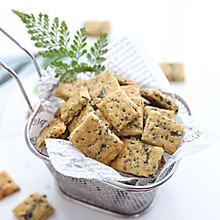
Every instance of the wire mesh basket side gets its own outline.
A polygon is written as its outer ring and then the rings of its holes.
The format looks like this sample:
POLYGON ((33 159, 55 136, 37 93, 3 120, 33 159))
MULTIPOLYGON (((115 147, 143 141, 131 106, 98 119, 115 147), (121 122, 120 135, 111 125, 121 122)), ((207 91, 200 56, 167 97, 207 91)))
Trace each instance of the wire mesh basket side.
POLYGON ((60 189, 63 193, 69 197, 86 203, 105 210, 124 215, 134 215, 139 214, 149 207, 152 202, 153 201, 157 191, 157 188, 144 192, 128 192, 111 186, 103 182, 99 181, 93 179, 91 180, 80 178, 76 178, 65 176, 57 172, 50 163, 46 163, 49 169, 55 178, 60 189))

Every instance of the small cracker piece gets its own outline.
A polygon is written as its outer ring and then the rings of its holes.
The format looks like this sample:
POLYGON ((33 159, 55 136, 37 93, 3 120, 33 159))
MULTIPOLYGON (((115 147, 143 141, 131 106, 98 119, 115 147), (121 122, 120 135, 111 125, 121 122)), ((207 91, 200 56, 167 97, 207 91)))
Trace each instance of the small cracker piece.
POLYGON ((142 97, 132 97, 131 99, 138 107, 138 111, 137 109, 138 114, 136 118, 132 122, 128 123, 126 127, 124 128, 119 132, 116 132, 115 130, 116 135, 117 135, 121 137, 131 136, 142 135, 143 129, 143 114, 144 102, 142 97))
POLYGON ((184 71, 183 64, 179 62, 163 62, 159 63, 159 64, 162 70, 166 76, 169 81, 181 81, 181 82, 185 80, 185 76, 184 71))
POLYGON ((77 116, 76 115, 68 125, 68 129, 70 133, 82 122, 85 116, 88 116, 86 115, 90 112, 93 112, 94 110, 90 104, 89 102, 80 112, 77 116))
POLYGON ((87 86, 89 90, 89 92, 93 100, 95 99, 97 103, 103 98, 112 92, 118 89, 120 89, 120 86, 111 69, 106 71, 94 77, 90 78, 87 82, 87 86))
POLYGON ((105 164, 109 164, 119 153, 121 149, 124 144, 123 143, 116 135, 111 132, 109 128, 105 126, 103 122, 92 112, 90 112, 84 119, 82 123, 77 127, 74 130, 70 135, 69 139, 73 144, 75 146, 82 152, 87 156, 105 164))
POLYGON ((122 139, 123 143, 124 141, 124 146, 119 155, 115 160, 111 162, 110 166, 115 169, 122 172, 128 173, 139 176, 143 176, 149 178, 150 176, 150 178, 154 176, 159 166, 164 150, 161 148, 147 144, 145 144, 141 141, 134 138, 130 138, 128 139, 122 139))
POLYGON ((165 109, 162 109, 157 107, 149 106, 145 106, 144 109, 144 119, 146 120, 149 114, 149 113, 151 110, 160 112, 160 113, 169 118, 174 119, 175 114, 174 111, 169 110, 165 109))
POLYGON ((67 140, 70 134, 70 133, 67 128, 66 131, 60 135, 57 139, 67 140))
POLYGON ((60 118, 61 114, 60 113, 60 109, 58 108, 56 112, 54 114, 54 118, 60 118))
POLYGON ((19 186, 15 183, 15 182, 6 171, 2 171, 1 173, 0 171, 0 200, 4 198, 9 195, 13 194, 15 192, 20 190, 19 186))
POLYGON ((131 98, 132 97, 139 97, 141 96, 140 92, 140 88, 137 84, 135 85, 129 85, 121 86, 121 88, 127 95, 127 96, 131 98))
POLYGON ((45 139, 50 138, 59 138, 66 130, 66 126, 64 122, 59 118, 54 118, 39 134, 37 141, 38 146, 40 147, 44 147, 45 145, 45 139))
POLYGON ((117 75, 115 76, 121 86, 124 85, 135 85, 136 84, 133 80, 120 76, 117 75))
POLYGON ((163 156, 162 156, 161 160, 159 164, 159 168, 158 166, 159 169, 163 168, 166 163, 166 162, 163 156))
POLYGON ((117 131, 118 132, 120 132, 128 123, 133 121, 138 115, 138 106, 127 96, 123 90, 119 89, 111 93, 107 96, 100 102, 96 105, 101 111, 105 117, 112 125, 117 131))
POLYGON ((173 154, 177 149, 179 145, 183 135, 183 131, 184 129, 183 125, 179 124, 175 121, 171 119, 156 111, 150 111, 145 125, 142 137, 142 139, 144 142, 158 146, 164 149, 164 151, 168 153, 169 154, 173 154))
POLYGON ((70 122, 73 118, 73 117, 77 115, 80 111, 91 99, 91 98, 86 87, 82 87, 84 88, 79 88, 68 100, 60 105, 60 112, 62 121, 66 123, 66 124, 70 122))
POLYGON ((45 197, 40 195, 41 194, 35 193, 33 194, 32 194, 28 197, 26 199, 13 209, 13 213, 15 214, 18 219, 23 220, 44 220, 49 216, 55 211, 53 207, 49 204, 45 197))
POLYGON ((143 88, 145 89, 141 89, 141 95, 149 101, 154 106, 167 109, 169 110, 173 110, 175 113, 178 112, 178 108, 179 108, 175 101, 165 95, 159 91, 155 89, 149 88, 143 88))
POLYGON ((57 88, 55 89, 54 94, 55 96, 60 98, 66 101, 73 95, 78 91, 78 89, 84 86, 85 86, 86 82, 85 80, 78 78, 73 81, 71 82, 61 82, 59 83, 57 88))
POLYGON ((108 21, 99 21, 89 20, 85 22, 84 25, 86 33, 86 35, 91 36, 100 36, 100 35, 105 33, 109 34, 110 32, 110 22, 108 21))

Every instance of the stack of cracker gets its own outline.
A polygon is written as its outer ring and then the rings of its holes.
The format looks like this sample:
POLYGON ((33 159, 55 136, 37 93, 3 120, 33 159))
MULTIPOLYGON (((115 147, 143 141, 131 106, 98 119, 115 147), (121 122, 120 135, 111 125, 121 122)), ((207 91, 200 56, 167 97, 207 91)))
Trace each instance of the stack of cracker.
POLYGON ((59 83, 54 94, 64 100, 49 125, 40 132, 37 143, 41 147, 45 147, 45 138, 67 138, 76 147, 87 156, 112 167, 117 170, 135 175, 147 177, 153 177, 157 171, 164 152, 172 154, 177 150, 183 134, 183 126, 179 124, 174 120, 174 116, 178 111, 178 106, 174 101, 157 90, 148 88, 143 90, 134 81, 119 76, 115 76, 111 70, 108 70, 86 81, 78 79, 70 83, 59 83))

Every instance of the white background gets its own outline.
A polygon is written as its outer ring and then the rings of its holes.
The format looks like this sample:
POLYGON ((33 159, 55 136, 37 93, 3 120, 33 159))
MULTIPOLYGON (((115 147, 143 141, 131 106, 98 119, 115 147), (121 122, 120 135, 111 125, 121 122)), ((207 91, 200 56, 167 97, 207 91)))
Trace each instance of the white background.
MULTIPOLYGON (((183 63, 185 68, 186 79, 185 83, 171 83, 173 90, 183 97, 194 111, 195 117, 218 136, 220 119, 219 113, 220 105, 220 90, 219 86, 220 76, 219 54, 220 50, 220 20, 219 5, 217 0, 184 0, 126 1, 122 0, 100 1, 96 0, 90 1, 68 1, 64 0, 60 1, 12 1, 8 0, 1 3, 0 12, 0 26, 31 51, 36 51, 22 23, 17 16, 12 13, 11 8, 36 15, 40 12, 47 13, 52 19, 56 16, 67 22, 71 33, 82 26, 84 21, 90 19, 111 21, 111 33, 110 38, 118 38, 127 34, 136 34, 144 43, 149 53, 155 61, 179 61, 183 63)), ((11 211, 16 205, 30 194, 36 192, 47 195, 50 202, 57 211, 48 219, 80 219, 93 219, 100 220, 104 218, 108 220, 117 218, 100 213, 70 202, 63 199, 57 191, 53 178, 44 164, 29 151, 24 140, 24 128, 26 121, 27 107, 15 82, 11 80, 0 87, 0 170, 7 170, 20 186, 22 190, 0 201, 0 209, 1 219, 16 219, 11 211)), ((161 187, 155 202, 151 208, 138 219, 191 220, 198 219, 202 220, 209 219, 215 220, 220 219, 219 199, 220 195, 219 180, 220 182, 219 161, 220 150, 218 145, 219 139, 214 145, 203 151, 184 159, 180 164, 177 171, 171 179, 161 187)), ((23 71, 21 77, 27 91, 34 104, 36 98, 33 94, 33 89, 36 85, 37 75, 30 67, 23 71)), ((0 33, 0 60, 22 52, 0 33)))

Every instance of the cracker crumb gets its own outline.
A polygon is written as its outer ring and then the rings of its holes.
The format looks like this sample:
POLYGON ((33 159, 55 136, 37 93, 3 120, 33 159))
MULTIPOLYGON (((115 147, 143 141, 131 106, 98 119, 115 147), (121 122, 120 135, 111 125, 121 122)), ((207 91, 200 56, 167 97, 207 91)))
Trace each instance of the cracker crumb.
POLYGON ((50 189, 52 187, 48 184, 46 184, 46 188, 50 189))

